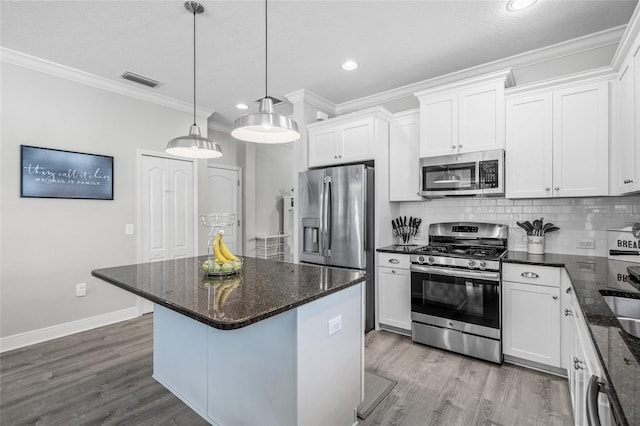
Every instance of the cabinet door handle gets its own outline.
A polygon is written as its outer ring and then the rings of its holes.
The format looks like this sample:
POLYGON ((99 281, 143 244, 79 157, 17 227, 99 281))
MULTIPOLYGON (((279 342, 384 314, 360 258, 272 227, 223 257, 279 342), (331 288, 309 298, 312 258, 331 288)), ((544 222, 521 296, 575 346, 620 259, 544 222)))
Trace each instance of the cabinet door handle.
POLYGON ((555 300, 559 299, 558 298, 558 296, 554 295, 551 297, 555 300))
POLYGON ((581 362, 577 357, 574 357, 574 369, 577 370, 584 369, 583 364, 582 360, 581 362))
POLYGON ((554 189, 557 191, 560 189, 557 185, 554 189))
POLYGON ((391 270, 392 273, 395 274, 396 274, 396 271, 395 270, 391 270))
POLYGON ((572 290, 571 286, 570 288, 569 286, 566 290, 567 295, 568 294, 571 294, 572 290))
POLYGON ((550 191, 552 189, 550 187, 546 187, 545 189, 546 191, 550 191))
POLYGON ((573 314, 571 310, 572 309, 566 308, 565 309, 564 315, 567 316, 573 316, 573 314))
POLYGON ((539 275, 533 272, 523 272, 522 274, 521 272, 521 276, 525 278, 539 278, 539 275))
POLYGON ((392 258, 387 261, 390 263, 395 264, 399 264, 399 260, 394 258, 392 258))
POLYGON ((459 148, 463 148, 463 145, 459 144, 461 145, 458 145, 459 148))
POLYGON ((456 147, 456 145, 452 145, 452 147, 450 148, 455 149, 456 147))

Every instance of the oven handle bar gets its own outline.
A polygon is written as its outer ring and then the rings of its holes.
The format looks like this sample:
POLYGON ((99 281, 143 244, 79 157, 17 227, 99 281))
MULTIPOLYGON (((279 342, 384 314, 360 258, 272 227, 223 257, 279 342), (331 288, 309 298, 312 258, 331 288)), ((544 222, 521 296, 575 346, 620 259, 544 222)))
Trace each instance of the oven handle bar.
POLYGON ((489 280, 494 281, 500 281, 500 274, 497 272, 465 270, 438 267, 423 265, 410 264, 410 270, 415 272, 428 273, 448 276, 489 280))

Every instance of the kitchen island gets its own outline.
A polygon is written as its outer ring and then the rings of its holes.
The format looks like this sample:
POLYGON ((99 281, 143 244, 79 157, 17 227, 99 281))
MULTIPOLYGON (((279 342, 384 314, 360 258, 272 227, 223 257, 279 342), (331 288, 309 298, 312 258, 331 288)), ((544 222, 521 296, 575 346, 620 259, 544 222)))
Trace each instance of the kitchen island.
POLYGON ((292 264, 245 257, 241 274, 224 277, 209 277, 200 272, 200 263, 206 256, 93 270, 92 275, 154 302, 154 377, 210 423, 220 425, 276 424, 281 425, 351 425, 356 423, 356 409, 363 397, 364 355, 364 273, 357 271, 310 265, 292 264))

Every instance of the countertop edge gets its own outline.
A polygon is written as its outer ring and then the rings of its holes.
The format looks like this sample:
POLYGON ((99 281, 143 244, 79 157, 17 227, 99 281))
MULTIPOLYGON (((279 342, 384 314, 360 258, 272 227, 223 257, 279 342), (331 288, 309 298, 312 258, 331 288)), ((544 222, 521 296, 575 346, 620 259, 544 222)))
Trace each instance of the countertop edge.
POLYGON ((92 276, 116 286, 131 293, 191 318, 214 328, 222 330, 233 330, 242 328, 287 311, 319 299, 365 281, 367 276, 363 276, 326 290, 321 293, 299 300, 295 302, 252 317, 233 322, 223 322, 199 315, 192 311, 175 304, 167 302, 166 300, 153 295, 149 294, 100 274, 98 269, 91 272, 92 276))

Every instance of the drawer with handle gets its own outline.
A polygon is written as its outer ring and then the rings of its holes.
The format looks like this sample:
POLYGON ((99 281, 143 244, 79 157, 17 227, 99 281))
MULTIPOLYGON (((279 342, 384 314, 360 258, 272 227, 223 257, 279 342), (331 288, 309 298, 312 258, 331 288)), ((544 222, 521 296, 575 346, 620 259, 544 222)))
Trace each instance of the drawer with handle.
POLYGON ((389 253, 381 252, 378 255, 378 266, 383 267, 389 267, 401 269, 409 269, 410 265, 410 255, 406 254, 389 253))
POLYGON ((503 266, 503 281, 518 282, 523 283, 557 287, 560 287, 560 280, 561 268, 535 265, 513 264, 504 263, 503 266))

